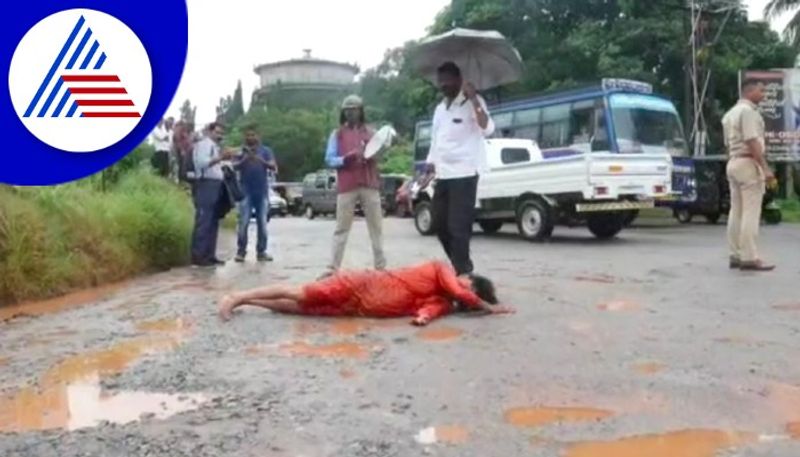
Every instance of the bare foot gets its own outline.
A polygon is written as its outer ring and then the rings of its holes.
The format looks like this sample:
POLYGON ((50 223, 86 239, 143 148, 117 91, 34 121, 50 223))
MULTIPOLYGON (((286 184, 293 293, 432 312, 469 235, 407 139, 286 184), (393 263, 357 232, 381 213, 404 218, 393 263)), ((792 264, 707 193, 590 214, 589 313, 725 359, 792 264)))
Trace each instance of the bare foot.
POLYGON ((224 321, 228 321, 231 319, 233 310, 237 307, 237 301, 233 295, 229 294, 224 296, 220 301, 219 309, 219 313, 220 319, 224 321))

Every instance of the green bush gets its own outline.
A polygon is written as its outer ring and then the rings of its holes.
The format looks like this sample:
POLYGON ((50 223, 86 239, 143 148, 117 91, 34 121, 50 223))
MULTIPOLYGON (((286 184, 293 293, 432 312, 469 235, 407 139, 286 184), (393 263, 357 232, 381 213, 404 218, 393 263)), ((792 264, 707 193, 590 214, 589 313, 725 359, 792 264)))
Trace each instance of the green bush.
POLYGON ((76 288, 87 287, 118 280, 150 270, 159 270, 188 263, 192 218, 191 204, 185 193, 167 181, 153 175, 143 166, 120 176, 118 183, 112 185, 103 193, 94 179, 53 187, 29 188, 0 187, 0 304, 53 296, 76 288))
POLYGON ((778 202, 778 203, 781 208, 783 219, 785 222, 792 223, 800 223, 800 199, 793 199, 789 200, 782 200, 778 202))

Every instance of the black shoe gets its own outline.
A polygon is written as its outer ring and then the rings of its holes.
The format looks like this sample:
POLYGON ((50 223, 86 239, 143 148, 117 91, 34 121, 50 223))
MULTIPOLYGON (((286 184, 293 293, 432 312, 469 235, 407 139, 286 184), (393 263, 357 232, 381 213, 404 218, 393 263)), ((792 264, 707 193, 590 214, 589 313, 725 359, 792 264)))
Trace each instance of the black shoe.
POLYGON ((742 265, 742 261, 737 258, 731 257, 729 261, 729 268, 732 269, 740 269, 742 265))
POLYGON ((213 262, 209 261, 194 261, 196 262, 192 262, 192 267, 197 268, 205 268, 217 266, 213 262))
POLYGON ((257 257, 257 261, 260 262, 271 262, 274 260, 273 257, 268 254, 259 254, 257 257))
POLYGON ((213 258, 211 261, 211 264, 215 266, 222 266, 226 264, 226 262, 221 260, 217 258, 213 258))
POLYGON ((234 260, 238 263, 243 263, 245 260, 245 254, 240 254, 237 254, 234 260))

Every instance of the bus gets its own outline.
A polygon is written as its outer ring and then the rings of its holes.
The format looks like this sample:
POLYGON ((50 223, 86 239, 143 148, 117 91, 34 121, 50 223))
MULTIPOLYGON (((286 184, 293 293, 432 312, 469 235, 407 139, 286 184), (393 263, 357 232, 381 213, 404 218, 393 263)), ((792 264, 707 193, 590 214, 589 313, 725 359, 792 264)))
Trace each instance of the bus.
MULTIPOLYGON (((663 153, 672 156, 672 188, 670 197, 658 201, 657 206, 670 206, 694 201, 697 197, 694 166, 688 148, 679 114, 674 104, 668 99, 655 94, 652 85, 642 82, 620 79, 605 79, 593 86, 552 92, 488 106, 496 127, 493 138, 533 139, 539 147, 545 160, 585 154, 602 153, 632 154, 643 153, 663 153)), ((414 176, 422 174, 431 143, 431 119, 417 122, 414 139, 414 176)))

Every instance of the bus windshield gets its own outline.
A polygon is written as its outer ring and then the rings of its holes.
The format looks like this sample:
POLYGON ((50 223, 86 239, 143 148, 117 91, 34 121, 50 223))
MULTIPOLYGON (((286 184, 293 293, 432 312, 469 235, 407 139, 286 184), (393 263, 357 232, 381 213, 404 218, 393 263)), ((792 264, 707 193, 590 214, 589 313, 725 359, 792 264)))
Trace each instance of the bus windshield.
POLYGON ((610 105, 619 148, 621 153, 659 153, 668 152, 671 156, 678 157, 689 156, 679 116, 675 107, 671 102, 654 96, 629 94, 615 94, 610 96, 610 105))

